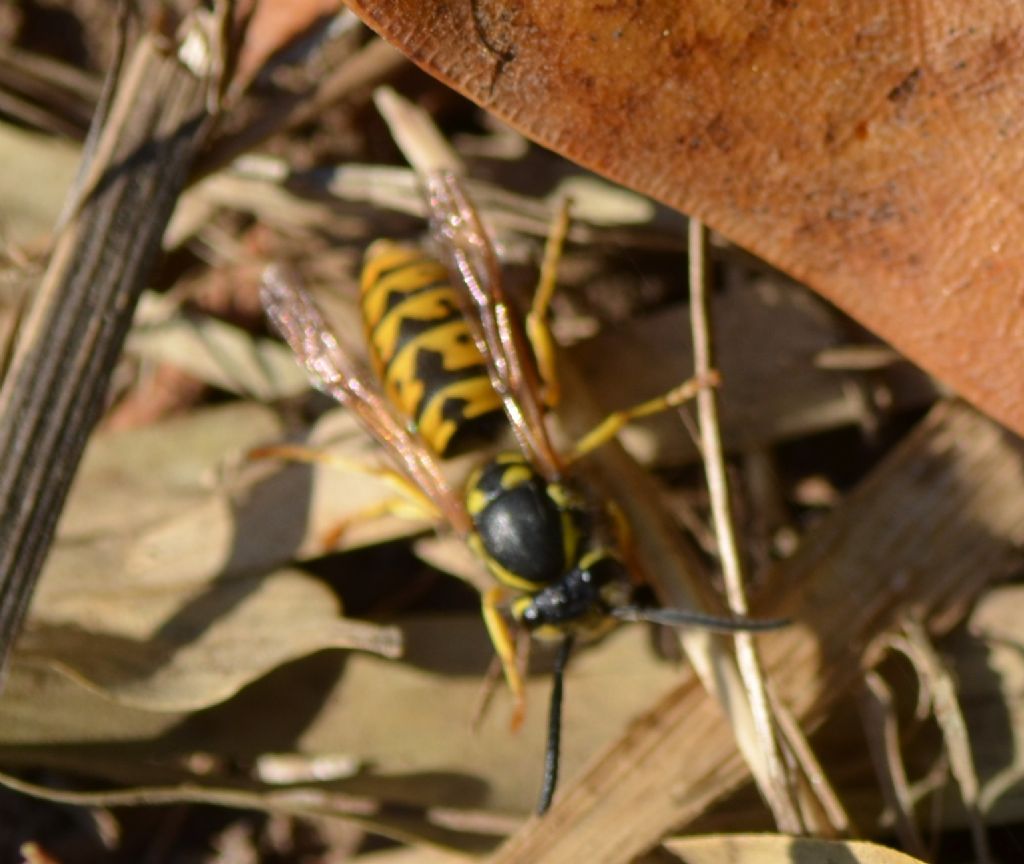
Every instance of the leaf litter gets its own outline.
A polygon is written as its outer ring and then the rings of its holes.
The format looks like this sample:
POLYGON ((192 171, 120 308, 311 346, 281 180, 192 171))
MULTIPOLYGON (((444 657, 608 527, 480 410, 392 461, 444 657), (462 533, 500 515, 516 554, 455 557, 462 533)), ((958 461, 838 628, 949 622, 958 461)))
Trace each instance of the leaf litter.
MULTIPOLYGON (((517 834, 497 860, 556 860, 567 849, 602 850, 587 860, 627 860, 695 818, 710 820, 714 837, 665 840, 663 850, 683 860, 810 860, 827 853, 809 841, 724 835, 767 824, 758 805, 721 812, 747 775, 738 761, 729 763, 728 782, 685 752, 731 752, 731 735, 677 659, 666 659, 642 627, 624 627, 576 657, 568 680, 563 802, 544 823, 527 821, 540 771, 550 656, 535 648, 526 727, 509 735, 507 698, 500 689, 476 730, 470 728, 491 657, 480 620, 464 595, 390 613, 381 625, 360 597, 376 583, 437 584, 430 566, 386 551, 405 543, 432 566, 474 581, 474 562, 422 524, 393 519, 346 526, 346 518, 390 494, 372 475, 246 458, 251 449, 284 440, 313 441, 347 458, 378 465, 380 457, 345 411, 318 413, 282 346, 247 328, 154 296, 131 338, 133 362, 176 365, 226 396, 161 423, 97 435, 77 480, 0 705, 0 751, 9 770, 55 772, 124 787, 123 802, 201 802, 286 813, 319 823, 337 817, 408 845, 389 854, 425 861, 438 847, 481 855, 517 834), (678 716, 677 738, 649 735, 678 716), (609 803, 603 810, 584 797, 588 788, 609 803)), ((712 254, 725 275, 713 308, 722 369, 723 435, 741 480, 750 453, 771 452, 787 527, 801 542, 792 561, 757 571, 758 611, 780 601, 787 615, 807 601, 824 619, 866 615, 862 636, 891 608, 919 604, 942 611, 929 629, 946 632, 990 579, 1013 573, 1013 499, 1021 484, 1013 446, 993 443, 999 434, 959 406, 931 421, 933 434, 919 434, 920 458, 863 479, 886 439, 901 438, 935 397, 935 387, 906 363, 825 369, 815 361, 862 338, 833 310, 731 247, 718 244, 712 254), (826 522, 788 497, 798 482, 830 474, 840 490, 826 522), (953 590, 955 543, 941 544, 931 558, 917 531, 959 538, 965 562, 982 575, 953 590), (865 596, 855 589, 867 571, 887 571, 896 587, 865 596), (880 517, 864 524, 851 487, 876 496, 880 517), (942 508, 929 498, 937 477, 962 506, 942 508), (964 434, 989 454, 960 457, 948 447, 964 434), (932 567, 944 594, 931 594, 916 567, 932 567), (885 552, 906 548, 898 566, 870 554, 872 544, 885 552), (864 554, 843 551, 846 534, 868 547, 864 554), (832 598, 829 613, 814 604, 816 593, 832 598)), ((604 412, 679 383, 691 360, 686 311, 673 299, 685 258, 664 210, 645 226, 634 194, 609 191, 533 150, 525 163, 481 163, 480 199, 515 273, 532 254, 560 185, 582 190, 554 326, 572 337, 566 353, 604 412), (528 176, 539 165, 559 182, 549 191, 532 189, 528 176)), ((193 270, 215 272, 229 262, 215 234, 256 217, 270 232, 257 257, 298 256, 334 294, 345 335, 360 339, 352 322, 355 250, 384 227, 415 235, 418 199, 406 168, 357 164, 345 153, 343 162, 306 190, 227 169, 187 195, 206 196, 176 237, 193 270), (370 208, 367 199, 382 176, 385 195, 370 208)), ((972 636, 958 632, 938 644, 950 654, 979 786, 972 805, 990 825, 1020 822, 1021 655, 1011 623, 1021 598, 1010 587, 981 593, 972 636)), ((800 720, 815 702, 811 726, 843 712, 829 706, 855 676, 852 666, 837 666, 825 631, 815 653, 803 630, 769 652, 769 672, 818 681, 801 696, 780 688, 800 720)), ((676 418, 666 415, 629 430, 623 443, 702 519, 707 500, 690 476, 697 449, 676 418)), ((819 753, 855 826, 875 837, 888 826, 876 780, 851 770, 867 753, 854 728, 819 753)), ((943 789, 924 767, 942 759, 917 738, 898 741, 910 768, 911 819, 943 789)), ((908 861, 891 850, 843 842, 833 847, 857 862, 908 861)), ((285 167, 323 158, 298 138, 278 143, 285 167)), ((971 825, 954 800, 939 828, 971 825)), ((30 241, 45 220, 19 222, 30 241)), ((385 852, 364 852, 353 860, 387 860, 385 852)), ((79 802, 113 806, 102 794, 79 802)))

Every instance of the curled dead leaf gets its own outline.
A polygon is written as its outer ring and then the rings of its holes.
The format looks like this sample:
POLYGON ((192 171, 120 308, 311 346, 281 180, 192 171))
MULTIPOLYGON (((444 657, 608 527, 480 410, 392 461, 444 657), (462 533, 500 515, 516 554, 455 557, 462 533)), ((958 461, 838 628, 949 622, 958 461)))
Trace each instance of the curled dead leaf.
POLYGON ((297 571, 279 571, 269 575, 225 581, 196 596, 178 586, 119 595, 115 603, 104 605, 108 614, 91 617, 87 598, 80 605, 81 620, 104 620, 109 623, 102 628, 42 623, 45 608, 38 613, 18 646, 21 659, 47 663, 116 702, 152 711, 184 711, 207 707, 230 698, 244 686, 284 663, 326 648, 359 649, 394 658, 401 654, 401 636, 399 630, 340 617, 335 599, 323 583, 297 571), (173 609, 156 631, 134 638, 117 625, 137 614, 148 617, 140 604, 159 603, 173 609))
POLYGON ((1024 215, 1013 192, 1024 169, 1024 9, 991 0, 966 6, 949 1, 909 7, 877 3, 854 7, 834 0, 799 3, 598 3, 593 0, 451 3, 410 0, 346 0, 366 22, 420 65, 537 141, 591 169, 687 212, 816 289, 911 358, 1017 432, 1024 432, 1024 397, 1017 360, 1024 342, 1024 257, 1020 249, 1024 215))

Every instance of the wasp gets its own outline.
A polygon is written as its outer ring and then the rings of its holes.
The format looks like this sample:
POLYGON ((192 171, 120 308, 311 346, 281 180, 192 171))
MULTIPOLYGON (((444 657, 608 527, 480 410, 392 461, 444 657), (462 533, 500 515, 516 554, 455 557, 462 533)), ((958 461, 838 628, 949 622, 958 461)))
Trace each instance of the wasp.
POLYGON ((260 293, 268 316, 310 374, 313 384, 353 411, 392 459, 396 480, 411 501, 467 543, 495 581, 482 595, 482 615, 521 716, 524 687, 516 656, 512 623, 540 638, 561 640, 555 665, 539 812, 548 810, 557 783, 564 670, 576 638, 599 635, 622 620, 701 626, 721 630, 762 630, 780 626, 786 622, 720 618, 680 609, 657 609, 634 606, 627 558, 628 526, 616 505, 589 489, 576 463, 587 453, 609 440, 630 420, 680 403, 711 382, 691 381, 665 395, 607 418, 565 454, 554 447, 544 419, 557 390, 550 338, 543 322, 554 281, 550 271, 566 226, 545 257, 540 287, 524 325, 505 293, 495 250, 458 177, 442 170, 423 177, 432 234, 440 261, 389 241, 379 241, 369 251, 362 281, 361 304, 373 373, 341 346, 295 274, 278 266, 267 269, 260 293), (519 449, 492 456, 473 471, 460 494, 445 478, 440 460, 487 431, 498 417, 510 426, 519 449))

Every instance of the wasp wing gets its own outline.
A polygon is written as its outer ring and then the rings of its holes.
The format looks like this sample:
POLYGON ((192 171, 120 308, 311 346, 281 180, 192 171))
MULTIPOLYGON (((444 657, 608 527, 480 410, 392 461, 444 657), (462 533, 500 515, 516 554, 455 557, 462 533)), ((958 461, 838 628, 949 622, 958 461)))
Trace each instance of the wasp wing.
POLYGON ((297 272, 275 264, 265 271, 261 285, 260 295, 266 314, 308 372, 315 386, 356 413, 361 422, 391 456, 400 471, 446 519, 457 533, 464 535, 470 532, 471 524, 462 502, 453 492, 443 476, 436 456, 420 436, 410 430, 380 391, 363 365, 344 351, 309 294, 302 286, 297 272))
POLYGON ((432 235, 459 291, 464 311, 471 333, 486 361, 492 385, 499 396, 519 444, 541 472, 550 480, 560 477, 564 466, 547 433, 544 421, 545 410, 540 393, 540 385, 527 338, 503 290, 500 268, 491 242, 476 210, 457 177, 449 171, 427 173, 424 178, 432 235))

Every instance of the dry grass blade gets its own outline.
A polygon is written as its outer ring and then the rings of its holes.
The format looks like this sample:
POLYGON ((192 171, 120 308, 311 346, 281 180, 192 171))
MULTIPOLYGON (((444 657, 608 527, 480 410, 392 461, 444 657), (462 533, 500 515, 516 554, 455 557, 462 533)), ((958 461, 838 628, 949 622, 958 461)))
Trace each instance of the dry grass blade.
POLYGON ((342 794, 333 794, 319 789, 298 787, 284 791, 261 792, 227 789, 206 789, 194 786, 132 788, 113 791, 77 792, 51 789, 0 773, 0 785, 41 799, 85 807, 154 806, 177 803, 211 804, 238 809, 258 809, 308 818, 325 817, 348 820, 398 842, 444 846, 460 845, 470 851, 486 851, 492 844, 492 839, 484 833, 473 839, 465 832, 460 834, 449 829, 440 820, 432 824, 398 808, 380 807, 375 801, 342 794))
POLYGON ((804 733, 788 710, 769 689, 773 719, 787 748, 787 754, 800 773, 798 791, 801 795, 801 817, 806 825, 812 826, 808 834, 820 834, 824 836, 849 836, 854 833, 849 815, 839 797, 838 791, 834 786, 804 733))
POLYGON ((924 864, 920 860, 891 849, 862 841, 831 841, 784 837, 773 835, 740 835, 696 837, 667 841, 665 847, 687 864, 788 864, 821 864, 834 861, 846 864, 924 864))
MULTIPOLYGON (((736 633, 735 639, 738 670, 745 687, 749 703, 743 707, 726 702, 726 710, 735 726, 747 707, 752 725, 752 742, 737 728, 738 740, 781 831, 792 834, 799 832, 802 827, 791 783, 782 761, 773 717, 770 709, 760 662, 752 634, 736 633)), ((740 555, 730 507, 716 394, 711 387, 698 392, 696 399, 701 447, 721 568, 730 610, 739 617, 747 616, 749 612, 740 555)), ((697 219, 691 219, 689 225, 689 290, 695 376, 709 376, 713 371, 712 334, 707 293, 706 248, 705 228, 697 219)))
POLYGON ((967 814, 977 861, 981 864, 991 864, 992 858, 979 802, 979 784, 969 737, 957 693, 957 687, 949 668, 940 658, 926 632, 919 622, 910 619, 904 623, 907 655, 915 665, 922 680, 923 689, 928 695, 937 723, 942 731, 951 772, 957 783, 967 814))
POLYGON ((915 818, 912 794, 900 750, 898 726, 896 722, 893 696, 882 676, 872 670, 865 674, 864 689, 860 703, 870 751, 878 775, 883 796, 892 810, 896 833, 903 847, 909 849, 922 856, 926 854, 925 845, 915 818))
MULTIPOLYGON (((790 616, 799 623, 786 630, 761 637, 765 666, 783 701, 805 729, 817 726, 837 699, 860 675, 863 647, 879 633, 896 626, 906 608, 926 609, 926 620, 950 625, 965 603, 989 583, 1018 565, 1018 548, 1024 540, 1024 453, 1019 441, 963 405, 954 403, 938 407, 831 516, 810 533, 797 555, 777 568, 780 591, 758 614, 790 616), (922 483, 937 494, 920 495, 922 483)), ((657 842, 669 829, 691 821, 715 799, 741 782, 747 775, 714 704, 703 698, 694 678, 688 675, 675 691, 653 708, 563 793, 546 819, 529 823, 493 860, 504 862, 585 860, 597 862, 626 860, 657 842)))
MULTIPOLYGON (((569 173, 542 200, 473 176, 464 178, 464 185, 488 226, 507 244, 502 251, 511 255, 517 251, 516 235, 541 238, 548 237, 552 215, 566 198, 571 199, 574 218, 569 228, 568 239, 581 244, 608 244, 664 251, 678 249, 677 234, 655 218, 664 215, 646 198, 586 174, 569 173)), ((426 212, 416 173, 411 169, 389 166, 363 165, 343 165, 330 174, 329 187, 332 193, 345 200, 362 201, 402 212, 423 216, 426 212)))
POLYGON ((390 130, 404 156, 420 178, 439 172, 449 172, 461 175, 465 170, 461 160, 440 133, 430 115, 399 95, 392 88, 383 87, 375 91, 374 99, 378 109, 387 122, 390 130))
POLYGON ((5 45, 0 57, 0 104, 6 113, 32 125, 73 138, 80 137, 88 125, 90 111, 100 95, 100 84, 81 70, 50 58, 5 45))

